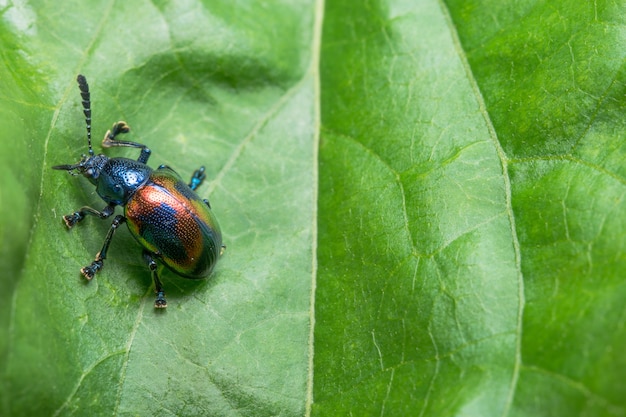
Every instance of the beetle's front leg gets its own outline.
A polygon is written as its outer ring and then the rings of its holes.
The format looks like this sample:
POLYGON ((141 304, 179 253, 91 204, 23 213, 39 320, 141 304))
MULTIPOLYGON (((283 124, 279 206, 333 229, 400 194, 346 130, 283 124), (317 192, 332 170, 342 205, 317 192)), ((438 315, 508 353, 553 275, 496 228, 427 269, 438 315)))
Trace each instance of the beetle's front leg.
POLYGON ((68 228, 72 228, 75 224, 83 220, 86 215, 90 215, 104 219, 109 218, 113 213, 116 205, 109 204, 101 211, 92 208, 87 206, 82 207, 77 211, 71 214, 63 216, 63 220, 68 228))
POLYGON ((107 252, 114 233, 118 226, 126 221, 126 218, 122 215, 117 215, 114 219, 108 232, 101 249, 97 254, 94 261, 88 266, 81 268, 81 273, 87 280, 91 280, 94 276, 103 266, 103 260, 106 259, 107 252))
POLYGON ((145 164, 148 160, 151 154, 151 150, 145 145, 135 142, 116 139, 116 136, 123 133, 127 133, 130 131, 130 127, 123 121, 119 121, 114 124, 111 130, 107 131, 102 142, 102 146, 107 148, 110 147, 125 147, 140 148, 141 150, 138 161, 145 164))

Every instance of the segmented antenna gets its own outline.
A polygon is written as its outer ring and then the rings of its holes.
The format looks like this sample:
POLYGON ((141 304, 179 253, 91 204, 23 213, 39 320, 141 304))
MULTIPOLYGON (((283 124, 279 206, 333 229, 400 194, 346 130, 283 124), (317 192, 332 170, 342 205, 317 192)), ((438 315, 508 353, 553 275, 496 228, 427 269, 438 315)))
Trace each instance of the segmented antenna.
POLYGON ((87 133, 89 152, 90 155, 94 155, 91 142, 91 117, 90 96, 89 87, 87 82, 86 77, 81 74, 77 76, 77 80, 80 92, 82 99, 83 111, 85 118, 87 133))

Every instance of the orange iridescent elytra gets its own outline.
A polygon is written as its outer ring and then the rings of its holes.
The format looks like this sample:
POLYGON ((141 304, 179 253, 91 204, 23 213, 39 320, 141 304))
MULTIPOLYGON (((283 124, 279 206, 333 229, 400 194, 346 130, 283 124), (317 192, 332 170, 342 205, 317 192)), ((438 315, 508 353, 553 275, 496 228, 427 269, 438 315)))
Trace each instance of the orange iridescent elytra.
POLYGON ((206 203, 193 192, 174 171, 166 166, 151 172, 147 183, 138 189, 125 207, 125 213, 130 231, 137 241, 161 259, 166 266, 179 275, 190 278, 204 278, 211 272, 221 252, 221 235, 218 223, 206 203))

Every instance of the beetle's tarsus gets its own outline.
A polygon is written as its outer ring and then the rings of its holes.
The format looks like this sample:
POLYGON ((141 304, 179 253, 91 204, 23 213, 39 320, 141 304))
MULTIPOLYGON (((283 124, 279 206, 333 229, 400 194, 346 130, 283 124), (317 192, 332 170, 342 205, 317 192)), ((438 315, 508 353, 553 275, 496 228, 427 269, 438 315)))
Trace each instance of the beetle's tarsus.
POLYGON ((119 121, 113 125, 113 131, 115 135, 122 133, 127 133, 131 130, 130 129, 129 125, 124 121, 119 121))
POLYGON ((116 140, 115 137, 120 134, 127 133, 130 131, 130 128, 125 121, 120 121, 113 124, 112 128, 106 132, 105 136, 102 143, 104 147, 116 146, 112 142, 116 140))
POLYGON ((74 212, 74 213, 67 215, 63 216, 63 219, 68 229, 70 229, 77 223, 82 220, 84 216, 83 216, 78 212, 74 212))
POLYGON ((87 280, 91 280, 100 269, 102 269, 103 265, 103 261, 101 260, 95 260, 91 265, 81 268, 81 273, 87 280))
POLYGON ((201 166, 200 168, 195 171, 194 172, 190 181, 188 185, 192 190, 196 190, 202 183, 206 177, 205 171, 205 167, 201 166))
POLYGON ((167 302, 165 298, 164 291, 158 291, 157 294, 154 306, 156 308, 166 308, 167 306, 167 302))

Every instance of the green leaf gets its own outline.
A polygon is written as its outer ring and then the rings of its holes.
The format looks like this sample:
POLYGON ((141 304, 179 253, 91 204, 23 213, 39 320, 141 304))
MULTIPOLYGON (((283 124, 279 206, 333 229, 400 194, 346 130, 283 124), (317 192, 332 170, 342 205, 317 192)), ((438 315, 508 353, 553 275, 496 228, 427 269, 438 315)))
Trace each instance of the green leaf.
MULTIPOLYGON (((314 91, 316 81, 311 63, 313 5, 308 2, 234 5, 229 1, 200 3, 189 1, 136 4, 108 2, 39 3, 5 6, 1 29, 3 43, 1 108, 3 117, 2 256, 2 415, 293 415, 304 414, 309 358, 314 196, 313 160, 316 133, 314 91), (198 194, 209 199, 222 228, 227 249, 210 280, 190 281, 164 270, 163 279, 169 305, 167 311, 156 311, 150 274, 142 258, 140 248, 123 226, 116 233, 102 271, 90 283, 81 278, 79 269, 93 261, 111 222, 88 218, 68 232, 60 217, 88 204, 100 209, 105 205, 87 180, 50 169, 53 165, 75 163, 88 148, 76 79, 78 72, 86 75, 91 87, 95 151, 100 152, 100 137, 116 120, 126 120, 132 128, 127 138, 151 147, 150 166, 169 165, 187 179, 198 166, 205 165, 208 179, 198 194)), ((107 149, 106 155, 137 158, 137 149, 107 149)))
POLYGON ((625 3, 560 1, 555 2, 439 1, 368 1, 358 8, 348 2, 326 3, 321 62, 322 74, 318 273, 316 299, 314 406, 315 415, 516 416, 625 415, 626 411, 624 376, 625 314, 626 225, 625 44, 625 3))
MULTIPOLYGON (((453 0, 327 1, 158 1, 150 3, 82 2, 18 2, 2 5, 0 16, 0 136, 0 415, 388 415, 449 416, 626 415, 624 273, 626 262, 626 123, 622 116, 626 107, 626 6, 619 2, 453 0), (154 311, 151 279, 138 245, 123 227, 115 235, 103 270, 88 284, 78 273, 98 252, 111 222, 91 218, 66 231, 60 217, 84 205, 104 206, 89 181, 50 169, 53 165, 76 162, 88 147, 75 77, 85 73, 92 91, 94 149, 100 153, 100 138, 113 122, 125 119, 133 129, 128 138, 151 147, 150 166, 170 165, 186 179, 201 164, 208 174, 199 196, 209 199, 223 231, 226 251, 209 280, 189 281, 164 270, 163 277, 169 305, 167 311, 154 311)), ((106 149, 106 155, 137 158, 136 149, 106 149)))

